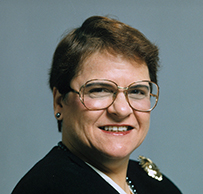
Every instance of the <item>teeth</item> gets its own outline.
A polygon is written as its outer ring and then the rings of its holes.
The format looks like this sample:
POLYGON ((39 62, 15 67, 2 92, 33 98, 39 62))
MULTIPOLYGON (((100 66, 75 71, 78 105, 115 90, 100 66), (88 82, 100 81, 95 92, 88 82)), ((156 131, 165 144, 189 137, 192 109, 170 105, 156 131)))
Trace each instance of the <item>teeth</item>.
POLYGON ((103 130, 109 131, 118 132, 127 131, 128 127, 124 126, 118 126, 120 127, 114 126, 107 126, 103 128, 105 129, 103 130))

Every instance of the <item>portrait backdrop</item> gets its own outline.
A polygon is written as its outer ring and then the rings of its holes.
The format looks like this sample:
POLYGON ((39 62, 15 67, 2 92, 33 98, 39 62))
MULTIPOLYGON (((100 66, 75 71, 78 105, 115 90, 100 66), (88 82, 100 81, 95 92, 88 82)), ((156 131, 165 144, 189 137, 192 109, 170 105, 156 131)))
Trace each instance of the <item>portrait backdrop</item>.
POLYGON ((202 139, 203 135, 203 104, 202 100, 203 94, 203 64, 203 0, 165 0, 51 0, 47 1, 31 0, 0 0, 0 6, 0 81, 0 135, 0 172, 1 176, 0 185, 0 194, 10 193, 21 177, 61 139, 61 135, 57 130, 57 124, 53 110, 52 94, 48 86, 48 74, 54 51, 63 34, 76 27, 80 26, 85 19, 93 15, 110 16, 138 29, 160 48, 160 63, 161 67, 158 76, 160 91, 160 97, 157 108, 151 112, 151 124, 149 132, 143 143, 132 155, 132 159, 137 159, 140 154, 152 159, 163 173, 167 175, 185 194, 203 193, 203 163, 203 143, 202 139))

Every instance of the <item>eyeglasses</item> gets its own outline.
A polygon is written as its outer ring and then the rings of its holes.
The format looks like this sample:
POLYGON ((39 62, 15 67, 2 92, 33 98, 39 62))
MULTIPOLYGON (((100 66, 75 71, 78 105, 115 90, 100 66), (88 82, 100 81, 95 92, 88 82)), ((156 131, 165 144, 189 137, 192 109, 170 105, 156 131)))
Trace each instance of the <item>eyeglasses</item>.
POLYGON ((126 99, 132 109, 143 112, 149 112, 153 110, 157 104, 159 95, 159 88, 157 84, 153 82, 145 80, 143 81, 139 81, 131 83, 129 86, 125 87, 118 86, 116 83, 110 80, 102 79, 94 79, 88 81, 83 85, 81 87, 79 91, 79 92, 71 88, 71 91, 77 93, 79 96, 80 100, 85 107, 89 110, 102 110, 107 108, 113 104, 118 94, 118 93, 122 91, 125 95, 126 99))

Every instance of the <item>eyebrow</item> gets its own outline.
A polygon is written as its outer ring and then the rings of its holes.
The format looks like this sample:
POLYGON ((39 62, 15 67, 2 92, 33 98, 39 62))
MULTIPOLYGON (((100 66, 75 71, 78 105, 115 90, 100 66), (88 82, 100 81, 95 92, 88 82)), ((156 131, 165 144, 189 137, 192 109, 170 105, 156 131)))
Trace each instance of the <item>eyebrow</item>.
POLYGON ((86 85, 84 86, 86 87, 90 87, 95 85, 106 86, 113 86, 113 84, 105 83, 99 82, 95 82, 93 83, 89 83, 86 85))
POLYGON ((145 88, 149 91, 150 86, 144 85, 134 85, 129 88, 145 88))

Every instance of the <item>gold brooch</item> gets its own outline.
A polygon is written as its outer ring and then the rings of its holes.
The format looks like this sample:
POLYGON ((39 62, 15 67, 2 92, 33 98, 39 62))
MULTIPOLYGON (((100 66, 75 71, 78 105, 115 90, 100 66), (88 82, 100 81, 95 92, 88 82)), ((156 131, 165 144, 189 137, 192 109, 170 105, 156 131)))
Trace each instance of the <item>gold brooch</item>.
POLYGON ((162 181, 163 179, 163 177, 158 168, 151 160, 145 157, 141 156, 139 156, 139 163, 144 170, 146 173, 147 171, 148 176, 149 176, 159 181, 162 181))

